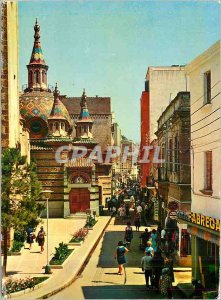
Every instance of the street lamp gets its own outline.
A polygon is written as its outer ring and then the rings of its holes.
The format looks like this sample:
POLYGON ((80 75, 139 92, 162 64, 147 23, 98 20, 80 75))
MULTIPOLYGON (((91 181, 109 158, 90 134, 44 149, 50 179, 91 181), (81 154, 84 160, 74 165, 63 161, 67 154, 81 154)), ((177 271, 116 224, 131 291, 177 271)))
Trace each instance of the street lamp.
POLYGON ((49 265, 49 233, 48 235, 49 229, 48 221, 49 217, 49 203, 48 203, 52 193, 54 192, 50 190, 44 190, 41 192, 43 196, 43 199, 46 199, 47 207, 46 205, 47 209, 47 263, 45 267, 45 274, 52 274, 51 269, 49 265))

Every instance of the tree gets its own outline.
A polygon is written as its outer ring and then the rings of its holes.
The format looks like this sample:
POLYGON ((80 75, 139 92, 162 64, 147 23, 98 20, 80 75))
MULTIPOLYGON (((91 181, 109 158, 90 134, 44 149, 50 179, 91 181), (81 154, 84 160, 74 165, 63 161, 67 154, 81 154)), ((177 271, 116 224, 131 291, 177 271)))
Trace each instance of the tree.
POLYGON ((11 228, 18 230, 24 230, 27 226, 36 225, 40 222, 39 216, 44 206, 36 201, 40 199, 41 186, 37 178, 35 163, 28 164, 25 156, 21 156, 18 149, 11 148, 3 151, 2 156, 2 195, 1 193, 2 200, 1 204, 2 220, 3 248, 3 276, 6 276, 7 259, 8 251, 8 241, 7 236, 11 228))

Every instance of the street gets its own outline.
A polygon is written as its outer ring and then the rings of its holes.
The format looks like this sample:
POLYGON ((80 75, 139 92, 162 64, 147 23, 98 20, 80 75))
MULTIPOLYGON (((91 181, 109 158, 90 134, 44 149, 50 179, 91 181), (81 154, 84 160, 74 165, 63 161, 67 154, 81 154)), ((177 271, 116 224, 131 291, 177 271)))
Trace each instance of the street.
MULTIPOLYGON (((118 241, 123 239, 123 233, 126 225, 115 225, 115 218, 113 218, 104 235, 101 239, 96 248, 84 270, 80 276, 70 286, 54 296, 50 297, 50 299, 126 299, 161 299, 162 297, 159 292, 152 290, 147 292, 145 285, 145 281, 143 273, 140 267, 140 261, 143 254, 139 247, 139 239, 140 233, 134 231, 134 236, 131 247, 131 251, 127 254, 126 275, 125 274, 121 276, 117 274, 118 269, 117 264, 114 259, 114 252, 118 241)), ((175 272, 175 285, 180 282, 190 281, 191 272, 175 272)), ((175 289, 173 294, 173 298, 178 299, 183 299, 183 294, 175 289)), ((145 227, 141 227, 141 231, 143 231, 145 227)))

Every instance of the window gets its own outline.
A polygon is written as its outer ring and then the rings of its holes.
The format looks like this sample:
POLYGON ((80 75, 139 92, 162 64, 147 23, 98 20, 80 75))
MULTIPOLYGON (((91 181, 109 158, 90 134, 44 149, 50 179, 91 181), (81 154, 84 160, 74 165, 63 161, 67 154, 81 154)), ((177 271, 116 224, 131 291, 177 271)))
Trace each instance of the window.
POLYGON ((172 173, 173 169, 173 141, 171 138, 169 141, 169 169, 172 173))
POLYGON ((175 172, 178 172, 179 170, 180 164, 179 149, 179 142, 178 137, 175 137, 175 172))
POLYGON ((209 151, 205 152, 205 190, 213 191, 212 190, 212 151, 209 151))
POLYGON ((208 71, 204 73, 204 104, 207 104, 211 102, 211 71, 208 71))

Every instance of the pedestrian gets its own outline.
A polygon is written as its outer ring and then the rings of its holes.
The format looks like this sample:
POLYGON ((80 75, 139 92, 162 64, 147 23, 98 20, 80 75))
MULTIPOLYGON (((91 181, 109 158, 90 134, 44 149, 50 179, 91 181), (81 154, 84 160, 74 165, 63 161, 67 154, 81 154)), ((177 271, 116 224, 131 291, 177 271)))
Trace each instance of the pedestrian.
POLYGON ((145 253, 150 252, 152 257, 154 254, 154 248, 153 250, 151 241, 148 241, 147 243, 147 247, 145 248, 145 252, 143 253, 147 254, 145 253))
POLYGON ((128 248, 129 250, 130 248, 133 237, 133 230, 131 226, 131 223, 129 222, 127 222, 127 227, 125 228, 125 232, 124 239, 126 243, 126 245, 128 248))
POLYGON ((162 269, 164 268, 164 260, 162 256, 160 251, 156 251, 158 252, 155 252, 153 257, 152 264, 152 273, 153 271, 152 278, 154 287, 158 290, 159 290, 159 287, 160 277, 162 273, 162 269))
POLYGON ((125 246, 124 247, 123 241, 119 241, 118 244, 118 246, 115 252, 114 258, 117 260, 118 264, 118 269, 119 267, 118 273, 119 275, 123 275, 123 266, 126 262, 125 254, 129 251, 125 246))
POLYGON ((152 262, 151 252, 149 251, 147 251, 145 256, 142 258, 141 262, 142 272, 143 270, 145 275, 146 285, 146 286, 148 290, 151 284, 149 286, 149 281, 151 282, 152 271, 152 267, 151 260, 152 262))
POLYGON ((140 232, 139 231, 139 229, 141 225, 140 214, 137 212, 135 212, 134 221, 134 226, 136 227, 136 231, 140 232))
POLYGON ((174 264, 173 259, 170 254, 167 254, 165 260, 165 264, 167 267, 168 269, 169 267, 169 271, 171 278, 172 282, 176 281, 175 280, 173 266, 174 264))
POLYGON ((160 291, 161 295, 165 297, 165 299, 172 299, 172 280, 170 275, 170 271, 169 268, 166 267, 162 269, 162 274, 160 278, 160 291))
POLYGON ((141 234, 140 238, 142 239, 142 245, 145 245, 146 248, 147 242, 148 242, 150 237, 150 233, 148 232, 148 228, 145 228, 145 231, 141 234))
POLYGON ((140 215, 142 211, 143 210, 140 204, 138 204, 137 208, 136 206, 136 210, 140 215))
POLYGON ((157 250, 157 245, 158 247, 157 242, 157 233, 155 229, 153 229, 150 237, 151 238, 152 246, 153 250, 154 248, 154 252, 158 251, 157 250))
POLYGON ((41 250, 40 251, 41 255, 44 250, 44 246, 45 238, 46 235, 43 227, 42 225, 41 227, 36 238, 36 242, 38 242, 38 245, 42 248, 40 248, 41 250))
POLYGON ((33 231, 33 228, 29 227, 28 227, 26 231, 27 237, 27 242, 29 245, 29 250, 31 250, 32 246, 33 243, 35 238, 36 238, 33 231))

